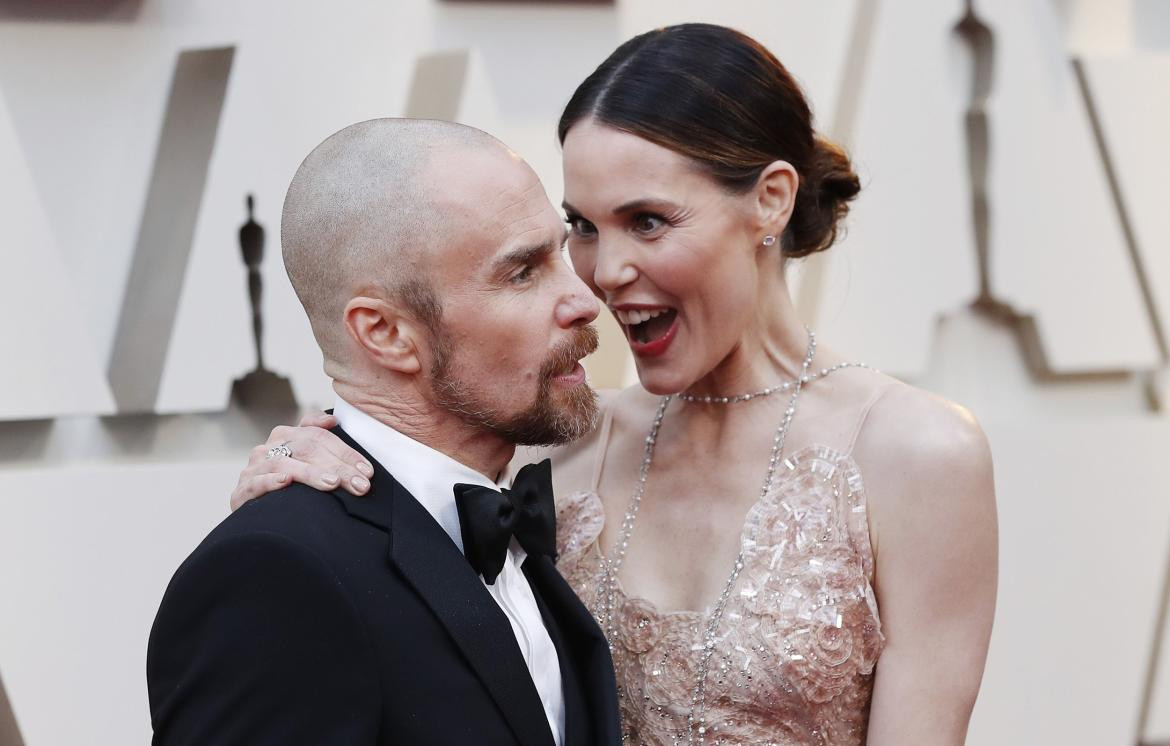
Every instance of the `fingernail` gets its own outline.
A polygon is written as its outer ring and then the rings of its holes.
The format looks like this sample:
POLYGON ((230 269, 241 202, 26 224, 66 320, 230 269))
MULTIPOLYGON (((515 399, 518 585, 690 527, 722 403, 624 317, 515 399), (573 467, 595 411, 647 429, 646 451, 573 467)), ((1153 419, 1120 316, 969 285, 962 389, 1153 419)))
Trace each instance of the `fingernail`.
POLYGON ((334 485, 338 483, 339 477, 335 474, 330 473, 322 474, 321 478, 324 483, 328 485, 334 485))
POLYGON ((361 492, 365 492, 369 488, 370 484, 368 480, 363 477, 356 476, 351 479, 351 483, 354 488, 361 492))
POLYGON ((372 466, 366 462, 362 461, 357 464, 357 469, 363 473, 367 477, 372 477, 374 471, 372 466))

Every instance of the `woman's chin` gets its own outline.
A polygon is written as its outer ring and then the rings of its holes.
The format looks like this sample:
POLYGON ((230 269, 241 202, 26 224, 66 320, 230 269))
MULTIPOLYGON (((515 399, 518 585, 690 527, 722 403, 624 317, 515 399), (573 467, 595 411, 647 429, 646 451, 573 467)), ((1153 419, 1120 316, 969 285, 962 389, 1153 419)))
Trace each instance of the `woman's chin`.
POLYGON ((693 382, 685 379, 675 371, 658 368, 658 366, 636 364, 640 384, 649 393, 660 396, 676 394, 688 388, 693 382))

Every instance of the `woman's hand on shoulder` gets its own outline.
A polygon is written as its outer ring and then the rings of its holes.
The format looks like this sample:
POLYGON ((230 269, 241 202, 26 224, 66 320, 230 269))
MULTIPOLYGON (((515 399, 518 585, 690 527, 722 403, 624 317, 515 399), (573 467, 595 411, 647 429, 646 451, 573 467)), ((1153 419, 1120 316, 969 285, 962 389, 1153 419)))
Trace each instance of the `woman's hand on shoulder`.
POLYGON ((233 512, 248 501, 287 486, 291 480, 325 491, 330 491, 340 487, 355 495, 363 495, 369 490, 373 469, 369 461, 328 430, 338 424, 332 414, 314 413, 305 416, 297 427, 278 426, 273 429, 266 442, 253 448, 247 465, 241 473, 236 487, 231 494, 230 503, 233 512), (285 444, 290 452, 290 456, 267 456, 271 448, 285 444))
POLYGON ((997 523, 991 455, 985 434, 969 411, 941 398, 907 386, 895 386, 875 405, 854 449, 869 492, 871 531, 876 562, 876 591, 886 644, 878 665, 869 731, 869 744, 962 744, 982 677, 994 614, 998 563, 997 523))

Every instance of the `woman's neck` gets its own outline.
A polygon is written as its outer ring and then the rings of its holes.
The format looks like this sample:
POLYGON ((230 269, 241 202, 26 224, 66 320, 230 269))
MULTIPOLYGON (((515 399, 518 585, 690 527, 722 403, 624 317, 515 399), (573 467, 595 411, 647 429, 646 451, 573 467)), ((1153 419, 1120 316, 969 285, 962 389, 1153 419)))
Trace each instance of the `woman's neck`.
POLYGON ((732 396, 759 391, 799 377, 809 346, 809 333, 797 317, 782 275, 778 279, 761 288, 759 296, 768 302, 758 304, 754 317, 728 355, 712 370, 687 389, 686 393, 698 396, 732 396))

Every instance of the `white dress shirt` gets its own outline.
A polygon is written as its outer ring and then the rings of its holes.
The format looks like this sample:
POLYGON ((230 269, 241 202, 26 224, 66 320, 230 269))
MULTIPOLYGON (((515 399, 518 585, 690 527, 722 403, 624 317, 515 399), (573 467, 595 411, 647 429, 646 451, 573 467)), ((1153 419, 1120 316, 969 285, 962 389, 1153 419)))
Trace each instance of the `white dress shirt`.
MULTIPOLYGON (((333 412, 341 427, 399 482, 430 514, 463 553, 460 522, 453 487, 457 482, 499 489, 501 485, 452 458, 393 429, 338 397, 333 412)), ((532 590, 521 568, 527 554, 514 538, 503 568, 493 585, 483 583, 510 623, 521 653, 535 683, 557 746, 562 746, 564 738, 565 708, 558 654, 545 626, 532 590)))

